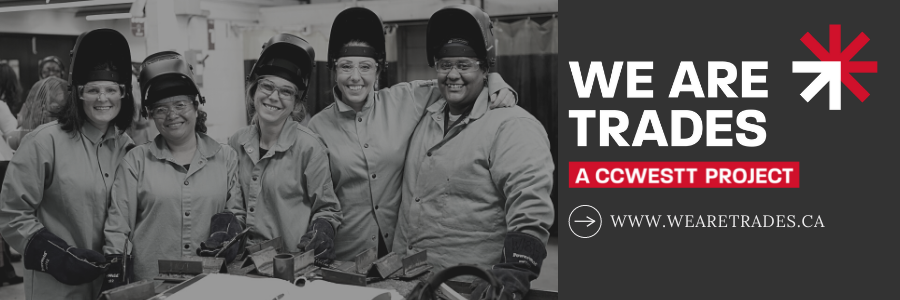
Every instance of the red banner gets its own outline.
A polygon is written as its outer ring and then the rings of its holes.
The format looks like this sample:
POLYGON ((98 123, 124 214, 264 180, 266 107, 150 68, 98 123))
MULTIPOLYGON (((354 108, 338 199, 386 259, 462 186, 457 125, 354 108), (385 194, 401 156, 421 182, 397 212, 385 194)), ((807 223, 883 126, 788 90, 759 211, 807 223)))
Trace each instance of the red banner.
POLYGON ((575 188, 799 188, 799 162, 569 162, 569 188, 575 188))

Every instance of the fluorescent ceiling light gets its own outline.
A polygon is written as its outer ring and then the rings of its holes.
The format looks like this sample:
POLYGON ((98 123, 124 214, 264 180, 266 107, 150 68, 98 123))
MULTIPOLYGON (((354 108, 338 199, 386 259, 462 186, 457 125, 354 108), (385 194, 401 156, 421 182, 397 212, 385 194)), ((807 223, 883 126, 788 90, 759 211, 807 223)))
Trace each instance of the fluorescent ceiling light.
POLYGON ((116 13, 114 14, 110 14, 92 15, 86 16, 86 20, 89 21, 112 20, 115 19, 131 19, 133 14, 129 13, 116 13))

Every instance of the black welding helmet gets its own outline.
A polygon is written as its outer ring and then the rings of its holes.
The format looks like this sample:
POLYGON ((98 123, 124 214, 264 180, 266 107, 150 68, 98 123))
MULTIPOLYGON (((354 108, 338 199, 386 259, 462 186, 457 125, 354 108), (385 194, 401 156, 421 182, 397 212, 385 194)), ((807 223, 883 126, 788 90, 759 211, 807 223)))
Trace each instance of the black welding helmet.
POLYGON ((258 60, 256 61, 246 79, 249 82, 256 80, 263 75, 273 75, 289 81, 297 86, 297 88, 304 91, 300 99, 303 99, 308 89, 308 84, 311 73, 315 64, 315 55, 313 47, 305 40, 292 34, 281 33, 274 36, 267 42, 263 45, 263 49, 258 60))
POLYGON ((363 7, 350 7, 338 14, 333 23, 329 39, 328 54, 328 68, 333 69, 336 62, 340 57, 355 56, 373 58, 378 64, 382 72, 386 66, 385 61, 385 36, 384 27, 381 19, 375 12, 363 7), (356 46, 344 46, 349 42, 355 40, 363 41, 372 47, 356 46))
POLYGON ((180 54, 174 51, 162 51, 149 56, 141 63, 141 71, 138 80, 140 84, 142 106, 149 109, 152 104, 160 100, 174 96, 183 95, 194 96, 195 94, 201 104, 205 104, 205 99, 200 93, 199 89, 193 79, 192 66, 188 64, 180 54))
POLYGON ((93 81, 110 81, 124 85, 126 95, 130 95, 132 81, 130 48, 124 36, 115 30, 109 29, 97 29, 83 33, 77 38, 74 48, 70 53, 71 59, 68 76, 69 92, 76 91, 78 87, 93 81), (116 70, 112 71, 104 70, 100 71, 94 70, 99 65, 111 63, 116 70))
POLYGON ((495 38, 492 31, 493 25, 488 14, 475 6, 462 4, 458 5, 452 5, 441 9, 434 13, 428 22, 426 34, 426 50, 429 67, 434 67, 436 58, 451 56, 470 56, 461 54, 474 50, 475 57, 488 63, 490 68, 495 65, 496 55, 495 38), (464 47, 443 47, 449 44, 470 46, 472 50, 468 50, 464 47))

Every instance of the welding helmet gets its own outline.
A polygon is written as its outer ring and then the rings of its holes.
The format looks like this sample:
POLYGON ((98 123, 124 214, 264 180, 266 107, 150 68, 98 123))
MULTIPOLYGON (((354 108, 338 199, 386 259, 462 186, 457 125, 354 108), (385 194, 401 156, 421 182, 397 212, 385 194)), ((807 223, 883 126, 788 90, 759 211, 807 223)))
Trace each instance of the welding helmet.
POLYGON ((375 12, 363 7, 350 7, 338 14, 333 23, 329 39, 328 54, 328 68, 333 69, 337 60, 341 57, 352 56, 369 57, 374 59, 379 65, 379 70, 383 71, 387 66, 385 62, 385 36, 384 27, 381 19, 375 12), (370 45, 370 47, 360 46, 343 46, 352 40, 357 40, 362 41, 370 45))
POLYGON ((259 58, 253 66, 246 79, 249 83, 264 75, 270 75, 277 76, 290 82, 296 85, 298 89, 303 90, 303 94, 300 99, 304 98, 307 92, 308 88, 309 79, 315 63, 315 55, 313 47, 305 40, 292 34, 281 33, 272 37, 269 41, 264 44, 259 58))
POLYGON ((130 48, 124 36, 117 31, 103 28, 82 33, 77 39, 74 48, 70 51, 71 61, 68 77, 68 87, 70 92, 77 91, 78 87, 93 81, 109 81, 118 83, 124 86, 125 99, 132 101, 131 96, 132 81, 130 48), (104 70, 94 70, 98 65, 111 63, 116 70, 112 71, 104 70))
POLYGON ((426 34, 426 50, 429 67, 434 67, 436 57, 459 56, 460 53, 469 53, 465 47, 445 47, 445 45, 452 44, 456 45, 465 44, 471 47, 475 55, 471 56, 485 61, 491 69, 496 63, 496 55, 495 38, 492 31, 493 25, 488 14, 475 6, 462 4, 458 5, 452 5, 441 9, 434 13, 428 22, 426 34))
POLYGON ((140 85, 141 97, 143 110, 142 113, 146 117, 147 110, 157 101, 174 96, 183 95, 194 96, 195 94, 202 105, 206 103, 193 79, 193 67, 185 61, 182 55, 174 51, 162 51, 149 56, 141 63, 141 69, 138 80, 140 85))

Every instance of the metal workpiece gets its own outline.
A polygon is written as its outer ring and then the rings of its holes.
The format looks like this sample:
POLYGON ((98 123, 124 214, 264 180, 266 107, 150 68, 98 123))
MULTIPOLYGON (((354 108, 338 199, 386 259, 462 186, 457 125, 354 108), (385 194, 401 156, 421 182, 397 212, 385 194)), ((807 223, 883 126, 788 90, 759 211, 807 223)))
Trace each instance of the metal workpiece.
POLYGON ((392 252, 375 261, 374 264, 380 278, 386 279, 393 275, 403 267, 402 259, 396 252, 392 252))
POLYGON ((151 279, 147 279, 115 288, 102 292, 99 298, 101 300, 142 300, 150 298, 157 294, 155 281, 151 279))
POLYGON ((401 279, 408 280, 415 278, 423 274, 432 269, 432 266, 427 263, 427 250, 424 250, 407 256, 402 259, 403 271, 399 276, 401 279))
POLYGON ((373 263, 377 260, 377 248, 371 247, 360 253, 355 257, 356 268, 356 272, 360 274, 367 274, 372 267, 373 263))
POLYGON ((275 257, 278 253, 273 247, 269 247, 262 250, 252 254, 248 257, 247 261, 252 263, 255 267, 258 273, 265 276, 272 277, 274 274, 274 270, 273 261, 275 257))
POLYGON ((273 259, 273 277, 281 279, 286 280, 293 283, 295 278, 294 261, 294 255, 287 253, 275 255, 273 259))
POLYGON ((283 252, 283 240, 280 236, 275 238, 271 239, 258 244, 256 244, 245 247, 244 258, 248 257, 252 254, 261 251, 266 248, 271 247, 278 253, 283 252))

